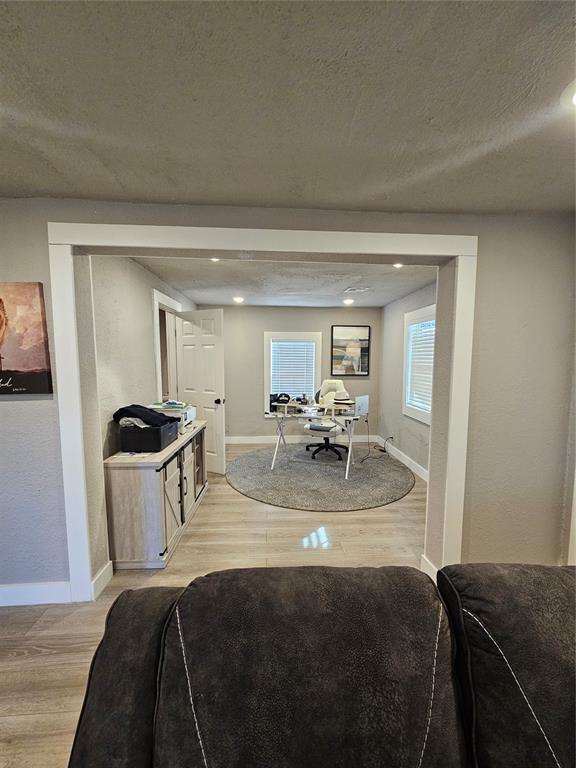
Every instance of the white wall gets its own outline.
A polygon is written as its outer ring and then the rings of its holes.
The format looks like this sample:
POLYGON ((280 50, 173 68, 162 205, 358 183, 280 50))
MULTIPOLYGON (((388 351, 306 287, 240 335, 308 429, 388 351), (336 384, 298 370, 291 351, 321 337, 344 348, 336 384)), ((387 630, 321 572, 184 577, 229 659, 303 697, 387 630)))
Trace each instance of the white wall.
MULTIPOLYGON (((479 235, 479 245, 468 459, 464 528, 464 558, 469 560, 558 562, 563 544, 561 540, 567 484, 574 480, 565 473, 574 336, 574 226, 570 215, 448 215, 386 214, 357 212, 118 204, 76 200, 0 200, 0 280, 41 280, 44 284, 51 338, 51 308, 46 227, 48 221, 106 223, 250 227, 479 235)), ((27 402, 19 398, 0 398, 0 538, 4 545, 0 568, 0 582, 67 579, 67 558, 56 400, 52 396, 27 402)))
MULTIPOLYGON (((224 307, 224 324, 226 385, 226 436, 243 436, 274 435, 276 431, 275 421, 264 418, 264 332, 269 331, 310 331, 322 333, 322 379, 331 377, 330 349, 331 343, 331 325, 354 324, 371 326, 371 345, 370 376, 344 379, 345 386, 352 396, 366 394, 370 396, 372 434, 377 433, 378 417, 378 395, 381 311, 377 308, 326 308, 258 307, 224 307)), ((303 434, 301 424, 288 425, 287 434, 303 434)), ((360 422, 358 434, 365 432, 365 424, 360 422)))
POLYGON ((380 414, 379 429, 383 439, 393 435, 393 445, 423 467, 428 469, 428 456, 430 436, 430 429, 429 425, 402 414, 404 350, 404 313, 436 303, 436 284, 433 283, 385 306, 382 311, 381 355, 380 374, 380 414))

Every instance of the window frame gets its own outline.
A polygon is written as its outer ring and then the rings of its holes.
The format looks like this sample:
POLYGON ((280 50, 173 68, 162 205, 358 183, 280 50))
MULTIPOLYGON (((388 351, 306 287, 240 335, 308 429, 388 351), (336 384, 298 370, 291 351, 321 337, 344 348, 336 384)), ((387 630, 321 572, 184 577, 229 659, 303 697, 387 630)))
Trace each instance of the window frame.
POLYGON ((279 332, 266 331, 264 334, 264 413, 269 412, 270 408, 271 380, 271 346, 273 341, 311 341, 315 343, 314 388, 315 393, 320 388, 322 378, 321 374, 322 366, 322 332, 279 332))
POLYGON ((404 315, 404 333, 403 356, 402 408, 402 414, 430 426, 431 422, 431 410, 427 411, 423 409, 415 407, 407 402, 408 358, 409 326, 432 320, 436 321, 436 304, 432 304, 406 313, 404 315))

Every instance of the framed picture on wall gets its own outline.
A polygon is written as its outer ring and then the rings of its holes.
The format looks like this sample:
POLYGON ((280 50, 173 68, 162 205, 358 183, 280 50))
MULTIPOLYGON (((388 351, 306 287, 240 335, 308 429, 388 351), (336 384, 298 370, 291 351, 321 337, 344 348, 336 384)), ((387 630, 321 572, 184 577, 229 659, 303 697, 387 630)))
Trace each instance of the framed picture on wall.
POLYGON ((352 377, 365 377, 369 375, 370 353, 370 335, 371 327, 367 325, 333 325, 331 329, 331 374, 333 378, 352 377))
POLYGON ((12 283, 0 283, 0 395, 28 394, 49 394, 53 392, 43 289, 42 282, 14 282, 12 283))

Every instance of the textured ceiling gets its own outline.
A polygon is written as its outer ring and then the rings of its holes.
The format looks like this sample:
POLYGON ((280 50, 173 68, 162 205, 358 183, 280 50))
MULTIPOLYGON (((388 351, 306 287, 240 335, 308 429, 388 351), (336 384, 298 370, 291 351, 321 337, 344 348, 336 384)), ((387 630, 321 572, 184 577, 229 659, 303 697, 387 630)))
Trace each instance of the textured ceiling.
POLYGON ((355 298, 354 306, 369 307, 382 306, 436 280, 436 268, 428 266, 407 266, 397 269, 390 265, 269 262, 235 259, 236 254, 228 253, 227 259, 216 263, 200 258, 138 258, 134 260, 200 305, 232 305, 234 296, 242 296, 249 305, 322 307, 340 306, 344 298, 355 298), (368 287, 369 291, 361 293, 344 293, 348 287, 368 287))
POLYGON ((574 77, 573 2, 482 2, 0 2, 0 196, 48 196, 133 201, 410 211, 483 211, 564 210, 573 208, 573 108, 560 97, 574 77))

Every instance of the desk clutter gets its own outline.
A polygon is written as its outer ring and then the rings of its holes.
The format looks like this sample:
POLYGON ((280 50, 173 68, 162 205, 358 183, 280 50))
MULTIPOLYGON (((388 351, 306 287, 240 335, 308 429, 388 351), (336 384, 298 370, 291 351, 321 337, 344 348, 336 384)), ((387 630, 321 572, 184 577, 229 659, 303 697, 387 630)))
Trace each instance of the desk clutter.
POLYGON ((331 409, 348 410, 354 403, 341 380, 327 379, 322 382, 321 387, 314 398, 305 394, 294 397, 287 393, 270 394, 270 412, 273 413, 278 411, 302 413, 306 413, 307 409, 316 410, 320 407, 326 407, 331 409))
POLYGON ((136 453, 161 451, 178 437, 178 434, 184 434, 186 427, 196 419, 196 408, 186 403, 174 401, 168 401, 164 403, 156 403, 149 406, 134 404, 120 408, 113 415, 113 420, 120 426, 120 447, 122 451, 136 453))

